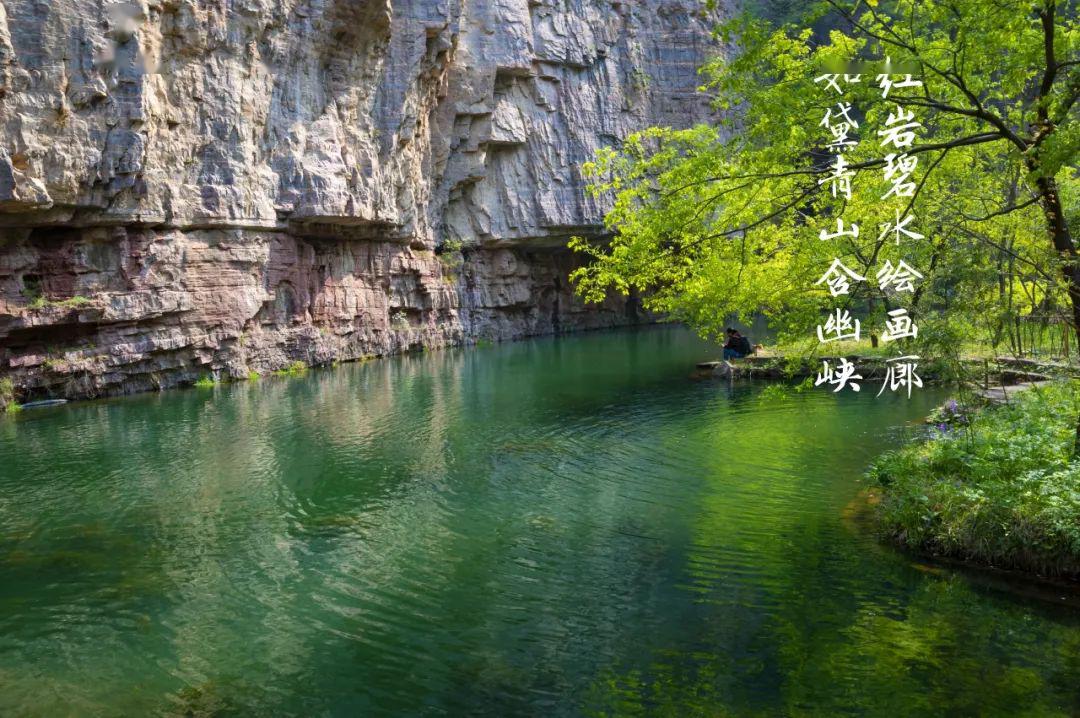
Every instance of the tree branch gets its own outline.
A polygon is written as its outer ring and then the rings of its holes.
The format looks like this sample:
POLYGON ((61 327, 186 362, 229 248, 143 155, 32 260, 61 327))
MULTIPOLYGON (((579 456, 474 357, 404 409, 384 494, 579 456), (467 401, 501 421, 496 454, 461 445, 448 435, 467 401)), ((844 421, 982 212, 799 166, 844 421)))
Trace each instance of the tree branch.
POLYGON ((1058 286, 1061 283, 1051 275, 1042 269, 1038 263, 1024 257, 1013 250, 996 242, 986 235, 980 232, 977 232, 961 225, 956 225, 958 230, 971 238, 984 243, 994 248, 1008 256, 1025 264, 1030 266, 1034 272, 1045 279, 1054 286, 1058 286))
POLYGON ((1019 204, 1010 205, 988 214, 981 217, 971 216, 959 211, 959 214, 967 220, 975 222, 981 222, 1025 208, 1039 202, 1042 197, 1037 195, 1030 199, 1019 204))
POLYGON ((1053 119, 1053 124, 1056 125, 1061 123, 1065 119, 1080 96, 1080 74, 1074 74, 1070 79, 1066 86, 1065 95, 1060 110, 1053 119))
POLYGON ((1038 104, 1037 111, 1040 122, 1044 123, 1048 121, 1048 106, 1049 96, 1052 89, 1058 68, 1055 55, 1054 38, 1054 28, 1056 5, 1055 0, 1047 0, 1045 7, 1039 13, 1043 31, 1044 43, 1045 68, 1039 88, 1039 94, 1036 99, 1038 104))
MULTIPOLYGON (((956 114, 983 120, 995 128, 1002 136, 1013 144, 1022 152, 1028 148, 1028 142, 1012 131, 1004 121, 995 114, 983 109, 980 102, 978 109, 972 109, 951 105, 929 97, 919 98, 904 96, 896 96, 892 98, 898 105, 911 105, 933 109, 946 113, 956 114)), ((975 98, 972 93, 969 98, 975 98)))
MULTIPOLYGON (((770 173, 749 173, 745 174, 707 177, 695 182, 682 186, 682 190, 700 183, 753 179, 775 179, 795 176, 816 175, 826 174, 832 170, 832 165, 819 168, 814 167, 770 173)), ((906 153, 910 156, 941 150, 951 149, 957 147, 981 144, 1005 139, 998 131, 966 136, 943 142, 918 145, 908 149, 906 153)), ((848 165, 847 168, 853 170, 871 169, 883 166, 887 163, 883 158, 878 158, 848 165)))
MULTIPOLYGON (((837 4, 836 0, 826 0, 835 8, 856 28, 873 38, 908 51, 924 66, 958 89, 968 100, 974 109, 964 114, 981 119, 993 126, 1007 139, 1023 151, 1027 149, 1027 144, 1009 128, 1002 118, 986 109, 978 98, 967 86, 960 74, 940 69, 923 56, 915 45, 905 41, 891 29, 889 23, 883 21, 873 7, 867 8, 876 21, 892 35, 893 39, 874 32, 856 19, 851 13, 837 4)), ((916 4, 912 3, 912 15, 916 4)), ((913 22, 913 15, 908 22, 913 22)))

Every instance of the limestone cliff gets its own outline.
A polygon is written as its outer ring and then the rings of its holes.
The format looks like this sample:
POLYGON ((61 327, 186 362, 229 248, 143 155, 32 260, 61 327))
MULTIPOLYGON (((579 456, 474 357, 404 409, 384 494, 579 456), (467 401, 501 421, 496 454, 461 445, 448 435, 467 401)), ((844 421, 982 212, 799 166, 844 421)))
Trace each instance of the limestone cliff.
POLYGON ((175 385, 205 375, 237 377, 299 361, 314 364, 487 338, 499 339, 632 321, 635 306, 617 297, 601 308, 581 306, 565 280, 575 259, 560 249, 571 234, 601 232, 602 203, 585 194, 578 167, 595 149, 651 124, 683 125, 707 117, 706 101, 696 92, 696 68, 715 48, 708 34, 713 21, 695 0, 110 0, 0 0, 0 376, 10 376, 24 393, 81 396, 175 385))

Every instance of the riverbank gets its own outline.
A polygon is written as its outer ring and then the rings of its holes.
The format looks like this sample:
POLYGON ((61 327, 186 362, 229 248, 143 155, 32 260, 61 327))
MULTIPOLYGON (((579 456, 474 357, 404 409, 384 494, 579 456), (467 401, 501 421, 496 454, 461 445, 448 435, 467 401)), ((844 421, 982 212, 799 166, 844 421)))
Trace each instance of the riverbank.
POLYGON ((987 566, 1024 571, 1046 576, 1080 579, 1080 460, 1073 456, 1076 417, 1080 410, 1080 381, 1062 380, 1015 395, 1008 403, 977 410, 950 402, 938 412, 928 440, 886 453, 876 460, 868 474, 880 489, 879 524, 883 532, 898 544, 921 554, 947 557, 987 566))
MULTIPOLYGON (((835 367, 843 360, 853 363, 865 380, 884 378, 888 369, 888 355, 847 353, 818 356, 792 354, 767 349, 750 356, 730 361, 713 360, 696 363, 695 376, 700 378, 803 379, 817 377, 825 360, 835 367)), ((1076 365, 1028 358, 970 356, 961 358, 958 363, 939 359, 924 359, 918 362, 918 374, 923 381, 963 383, 983 392, 1023 383, 1044 381, 1057 377, 1077 376, 1079 369, 1076 365)))
MULTIPOLYGON (((647 320, 634 297, 616 297, 601 305, 584 305, 566 279, 581 261, 567 251, 551 248, 471 248, 438 253, 398 243, 356 239, 322 242, 278 232, 248 232, 225 236, 218 231, 155 234, 137 261, 127 260, 122 243, 96 250, 91 232, 56 240, 55 252, 64 256, 107 255, 109 267, 89 275, 97 280, 78 285, 81 301, 69 301, 46 280, 31 296, 0 272, 0 381, 10 382, 10 391, 0 393, 0 404, 49 399, 84 399, 159 390, 207 381, 229 381, 281 371, 298 363, 316 366, 446 347, 623 326, 647 320), (171 264, 157 255, 168 247, 171 264)), ((33 236, 10 242, 1 252, 30 258, 38 249, 33 236)))
POLYGON ((421 352, 283 377, 51 407, 0 421, 0 569, 3 573, 0 715, 158 715, 224 713, 243 715, 649 715, 666 708, 671 715, 932 714, 931 704, 950 714, 1049 715, 1073 699, 1080 678, 1080 623, 1072 607, 980 586, 955 571, 928 572, 840 519, 866 463, 948 398, 937 386, 905 396, 805 391, 774 399, 762 381, 712 385, 686 381, 686 368, 715 349, 678 326, 497 343, 483 349, 421 352))

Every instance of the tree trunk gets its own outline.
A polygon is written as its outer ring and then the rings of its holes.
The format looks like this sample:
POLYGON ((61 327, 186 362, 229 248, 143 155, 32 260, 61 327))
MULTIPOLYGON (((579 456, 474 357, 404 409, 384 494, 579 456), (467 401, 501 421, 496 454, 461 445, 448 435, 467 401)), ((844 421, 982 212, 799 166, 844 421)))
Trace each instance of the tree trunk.
MULTIPOLYGON (((1036 182, 1041 194, 1041 204, 1053 245, 1062 261, 1062 271, 1071 306, 1073 330, 1080 347, 1080 267, 1075 246, 1064 214, 1056 181, 1051 177, 1040 176, 1036 182)), ((1080 459, 1080 415, 1076 421, 1073 456, 1080 459)))

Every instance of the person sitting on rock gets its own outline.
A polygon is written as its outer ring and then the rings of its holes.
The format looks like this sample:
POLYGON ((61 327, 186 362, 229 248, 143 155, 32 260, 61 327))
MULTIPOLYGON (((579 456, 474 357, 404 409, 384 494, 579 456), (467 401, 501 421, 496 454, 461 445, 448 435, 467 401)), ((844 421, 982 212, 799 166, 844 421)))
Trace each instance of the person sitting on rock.
POLYGON ((752 349, 750 341, 737 330, 729 327, 726 331, 729 339, 723 348, 723 357, 725 360, 746 357, 751 353, 752 349))

